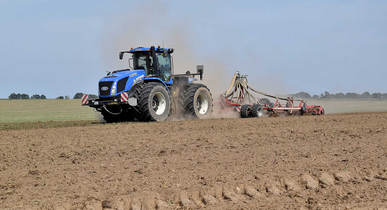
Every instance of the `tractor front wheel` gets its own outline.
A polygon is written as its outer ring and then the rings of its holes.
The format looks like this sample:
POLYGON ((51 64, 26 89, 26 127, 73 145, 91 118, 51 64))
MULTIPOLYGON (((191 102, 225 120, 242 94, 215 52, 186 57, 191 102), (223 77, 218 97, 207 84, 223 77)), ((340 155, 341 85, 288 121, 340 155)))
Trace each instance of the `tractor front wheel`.
POLYGON ((151 82, 149 83, 145 83, 143 87, 138 90, 139 99, 138 102, 138 107, 140 112, 141 120, 146 121, 165 121, 168 117, 170 112, 171 106, 171 100, 169 95, 167 91, 163 85, 159 83, 151 82))

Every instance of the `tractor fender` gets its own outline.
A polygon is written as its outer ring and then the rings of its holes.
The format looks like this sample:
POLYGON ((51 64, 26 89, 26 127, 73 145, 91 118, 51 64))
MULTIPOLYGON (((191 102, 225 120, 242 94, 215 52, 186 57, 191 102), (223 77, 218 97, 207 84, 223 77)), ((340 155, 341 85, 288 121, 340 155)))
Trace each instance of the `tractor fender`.
POLYGON ((144 82, 157 82, 162 83, 164 87, 165 87, 168 92, 169 92, 169 89, 167 85, 164 81, 157 77, 145 77, 144 80, 144 82))

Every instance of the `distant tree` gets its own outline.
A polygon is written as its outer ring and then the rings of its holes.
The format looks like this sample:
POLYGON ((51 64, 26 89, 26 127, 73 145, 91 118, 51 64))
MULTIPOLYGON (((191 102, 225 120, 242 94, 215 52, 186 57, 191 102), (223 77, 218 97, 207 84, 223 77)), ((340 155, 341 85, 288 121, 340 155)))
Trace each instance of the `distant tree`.
POLYGON ((382 97, 382 94, 380 93, 373 93, 372 96, 372 98, 379 99, 383 98, 382 97))
POLYGON ((61 99, 61 100, 65 98, 63 96, 59 96, 55 99, 61 99))
POLYGON ((40 98, 41 99, 47 99, 45 95, 41 95, 40 98))
POLYGON ((364 91, 361 95, 362 98, 371 98, 371 94, 367 91, 365 93, 364 91))
MULTIPOLYGON (((30 96, 28 94, 24 93, 11 93, 8 97, 8 99, 30 99, 30 96)), ((37 97, 38 95, 40 99, 40 97, 38 94, 37 97)))
POLYGON ((299 93, 293 94, 294 97, 301 98, 311 98, 311 95, 309 93, 305 92, 297 92, 299 93))
POLYGON ((71 98, 69 96, 65 96, 65 100, 69 100, 71 98))
POLYGON ((40 95, 36 94, 35 94, 31 96, 31 99, 41 99, 40 95))
POLYGON ((335 95, 336 98, 345 98, 345 94, 341 92, 337 93, 335 95))
POLYGON ((21 94, 21 99, 30 99, 29 95, 27 94, 21 94))
POLYGON ((74 99, 81 99, 83 95, 83 93, 79 92, 75 94, 73 98, 74 99))
POLYGON ((315 94, 315 95, 312 96, 313 99, 319 99, 319 96, 315 94))
POLYGON ((17 94, 15 93, 13 93, 9 95, 8 99, 17 99, 17 94))
POLYGON ((322 95, 321 93, 321 98, 330 98, 330 93, 327 91, 325 91, 322 95))
POLYGON ((348 92, 345 94, 345 98, 354 99, 361 97, 360 96, 358 93, 348 92))

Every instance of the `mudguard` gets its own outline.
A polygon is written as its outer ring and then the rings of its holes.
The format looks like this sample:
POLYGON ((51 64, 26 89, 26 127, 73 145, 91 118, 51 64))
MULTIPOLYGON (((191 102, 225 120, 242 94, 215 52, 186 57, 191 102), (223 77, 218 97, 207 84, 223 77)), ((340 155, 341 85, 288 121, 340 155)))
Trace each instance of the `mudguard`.
MULTIPOLYGON (((145 76, 144 81, 147 82, 153 81, 162 83, 165 87, 168 92, 169 90, 168 85, 166 83, 166 82, 165 82, 159 78, 157 77, 146 77, 145 76)), ((167 82, 168 83, 171 83, 172 84, 171 80, 167 82)))

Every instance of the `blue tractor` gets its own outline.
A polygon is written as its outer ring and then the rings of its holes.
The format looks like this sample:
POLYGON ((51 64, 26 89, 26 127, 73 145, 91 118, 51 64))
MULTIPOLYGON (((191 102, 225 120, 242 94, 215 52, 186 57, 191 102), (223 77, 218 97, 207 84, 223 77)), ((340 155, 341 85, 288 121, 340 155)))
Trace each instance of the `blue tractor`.
POLYGON ((204 85, 194 81, 198 81, 197 76, 202 80, 203 74, 203 65, 197 65, 197 73, 191 73, 188 71, 184 74, 174 74, 171 54, 175 51, 171 48, 162 48, 153 46, 149 48, 140 47, 120 52, 118 57, 122 60, 125 54, 131 55, 129 59, 129 68, 110 72, 99 81, 99 99, 89 100, 86 94, 82 100, 82 104, 92 107, 101 113, 106 122, 133 121, 131 120, 146 121, 164 121, 174 114, 182 114, 201 119, 206 118, 211 114, 213 107, 212 96, 209 89, 204 85))

